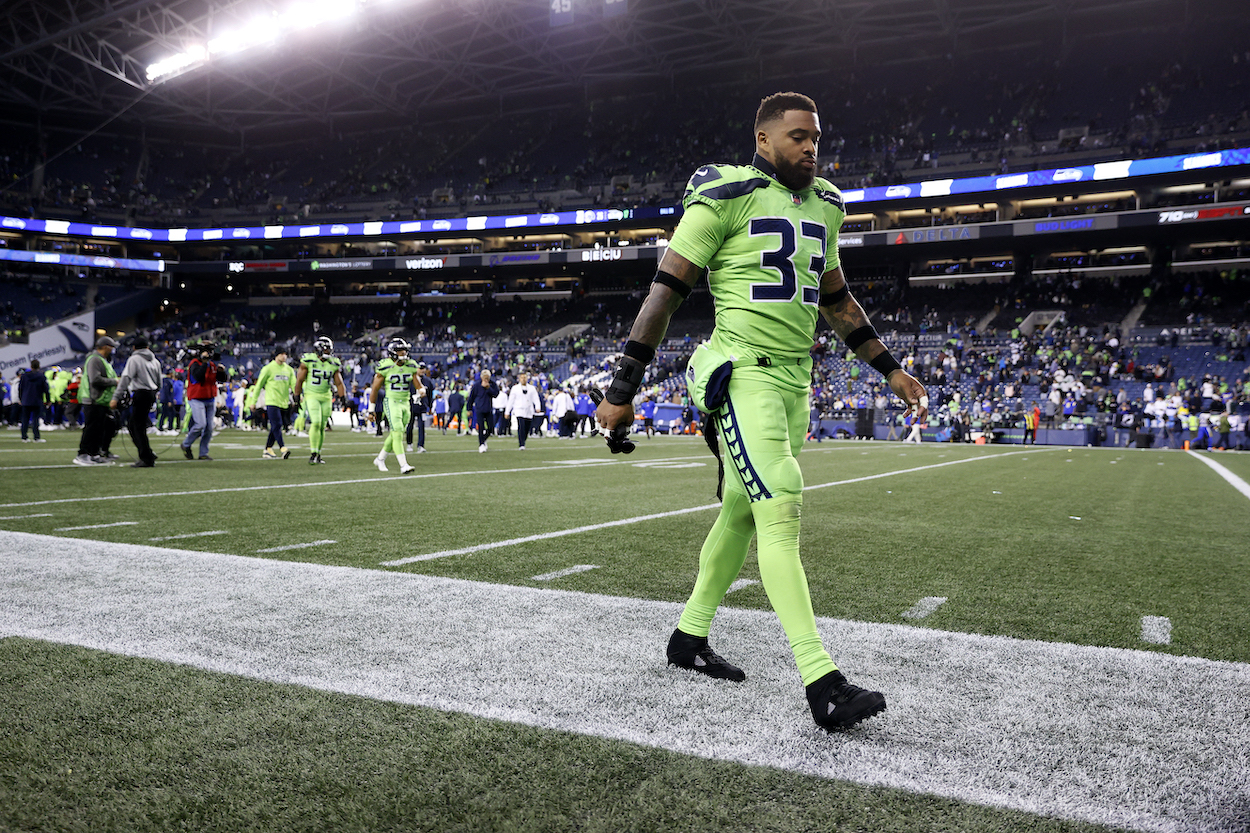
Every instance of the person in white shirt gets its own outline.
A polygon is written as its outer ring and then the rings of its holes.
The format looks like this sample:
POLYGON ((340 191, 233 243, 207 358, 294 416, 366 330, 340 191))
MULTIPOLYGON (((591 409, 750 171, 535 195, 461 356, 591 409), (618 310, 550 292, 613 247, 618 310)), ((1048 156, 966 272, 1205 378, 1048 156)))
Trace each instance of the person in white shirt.
POLYGON ((503 436, 507 435, 511 422, 504 417, 508 406, 508 396, 509 392, 505 387, 501 385, 499 394, 492 401, 493 417, 495 424, 495 433, 499 436, 503 436))
POLYGON ((564 388, 559 388, 553 398, 551 409, 552 413, 555 418, 555 427, 559 437, 565 439, 572 439, 571 431, 575 417, 575 408, 572 396, 564 388))
POLYGON ((532 421, 535 414, 541 409, 541 405, 536 388, 528 383, 528 374, 520 373, 516 384, 510 389, 506 405, 506 417, 511 418, 516 417, 518 445, 521 450, 526 449, 526 440, 529 434, 532 421))

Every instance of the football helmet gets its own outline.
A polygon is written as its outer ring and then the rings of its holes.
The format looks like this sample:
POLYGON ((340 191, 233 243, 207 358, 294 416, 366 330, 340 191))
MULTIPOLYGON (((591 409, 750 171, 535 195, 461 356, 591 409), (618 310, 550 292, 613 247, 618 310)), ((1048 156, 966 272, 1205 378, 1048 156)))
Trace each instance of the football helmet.
POLYGON ((314 351, 319 358, 323 358, 327 355, 332 354, 334 349, 333 341, 327 336, 321 335, 314 341, 313 346, 314 351))
POLYGON ((408 357, 411 348, 409 343, 402 338, 396 337, 387 344, 387 355, 393 360, 399 361, 408 357))

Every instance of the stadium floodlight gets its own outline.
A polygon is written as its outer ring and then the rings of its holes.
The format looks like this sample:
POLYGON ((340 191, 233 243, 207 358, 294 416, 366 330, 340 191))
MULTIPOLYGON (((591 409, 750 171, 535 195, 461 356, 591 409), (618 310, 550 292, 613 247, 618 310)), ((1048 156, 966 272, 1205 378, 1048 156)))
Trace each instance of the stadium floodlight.
POLYGON ((208 51, 201 45, 193 45, 183 52, 152 64, 147 67, 146 72, 149 81, 155 80, 160 77, 183 71, 192 66, 207 61, 208 51))
POLYGON ((189 47, 183 52, 149 65, 145 71, 149 81, 170 77, 207 63, 212 56, 238 53, 247 49, 272 43, 289 33, 310 29, 322 24, 345 20, 355 15, 366 0, 295 0, 281 13, 275 12, 269 17, 259 16, 248 25, 237 30, 227 30, 208 40, 206 45, 197 44, 189 47))

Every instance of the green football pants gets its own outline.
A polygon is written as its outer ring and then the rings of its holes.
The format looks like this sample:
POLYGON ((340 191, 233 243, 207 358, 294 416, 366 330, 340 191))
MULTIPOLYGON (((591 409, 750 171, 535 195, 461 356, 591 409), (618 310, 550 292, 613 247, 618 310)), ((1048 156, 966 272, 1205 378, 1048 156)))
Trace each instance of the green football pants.
POLYGON ((320 453, 324 444, 325 427, 332 415, 332 401, 329 396, 323 397, 310 395, 305 398, 309 420, 307 427, 310 441, 310 452, 315 453, 320 453))
POLYGON ((410 414, 410 403, 407 399, 401 400, 393 400, 387 397, 384 401, 384 411, 388 424, 389 431, 384 442, 383 451, 391 453, 401 454, 405 452, 405 433, 410 414))
POLYGON ((724 496, 721 511, 701 549, 699 575, 679 622, 679 629, 696 636, 706 636, 718 606, 744 564, 751 538, 757 536, 758 565, 764 589, 785 631, 804 686, 836 669, 817 632, 806 576, 798 553, 803 481, 797 458, 809 423, 809 372, 802 367, 764 368, 735 368, 726 405, 715 416, 725 468, 724 496))

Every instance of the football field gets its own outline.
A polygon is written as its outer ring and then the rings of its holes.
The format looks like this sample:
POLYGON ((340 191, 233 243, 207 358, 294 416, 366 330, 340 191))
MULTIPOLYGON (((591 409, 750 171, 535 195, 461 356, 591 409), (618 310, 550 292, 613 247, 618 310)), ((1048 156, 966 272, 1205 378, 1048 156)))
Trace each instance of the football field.
POLYGON ((492 440, 486 455, 467 437, 432 434, 409 476, 373 468, 378 438, 334 431, 323 450, 329 465, 310 467, 300 439, 288 461, 261 460, 262 433, 220 433, 211 462, 184 461, 174 446, 154 469, 70 466, 77 433, 48 432, 48 444, 25 445, 9 430, 0 434, 0 597, 0 828, 20 830, 840 830, 935 831, 1047 830, 1240 831, 1250 826, 1250 456, 1157 450, 961 446, 842 441, 807 445, 801 458, 805 479, 802 554, 826 646, 854 683, 884 691, 890 708, 851 732, 829 736, 813 725, 789 651, 750 558, 712 628, 712 646, 748 673, 740 686, 665 667, 663 650, 697 570, 698 550, 716 512, 714 460, 698 437, 642 439, 633 456, 610 456, 600 440, 492 440))

